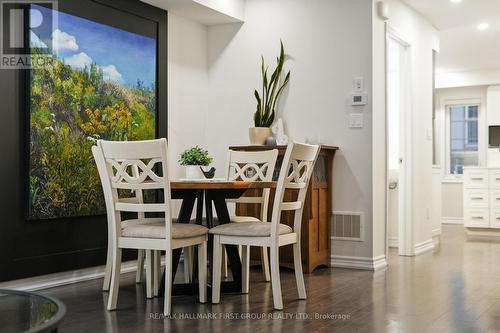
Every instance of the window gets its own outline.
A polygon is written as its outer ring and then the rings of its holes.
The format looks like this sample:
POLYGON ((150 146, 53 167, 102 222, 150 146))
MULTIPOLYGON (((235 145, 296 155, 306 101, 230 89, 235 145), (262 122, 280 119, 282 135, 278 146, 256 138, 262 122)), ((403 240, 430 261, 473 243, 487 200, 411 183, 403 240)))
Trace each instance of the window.
POLYGON ((448 107, 450 124, 449 123, 450 132, 450 165, 449 173, 453 175, 459 175, 463 174, 463 167, 468 166, 477 166, 479 158, 478 149, 478 119, 479 105, 454 105, 448 107))

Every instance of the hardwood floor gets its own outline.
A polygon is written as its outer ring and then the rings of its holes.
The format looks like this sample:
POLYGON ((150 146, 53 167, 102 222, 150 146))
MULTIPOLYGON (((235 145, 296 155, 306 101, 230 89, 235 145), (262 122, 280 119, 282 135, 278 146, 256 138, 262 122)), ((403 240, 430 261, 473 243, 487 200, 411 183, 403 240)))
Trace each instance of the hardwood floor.
MULTIPOLYGON (((252 270, 249 295, 222 295, 220 305, 198 304, 196 296, 181 296, 173 298, 173 311, 177 319, 162 319, 162 299, 145 300, 145 287, 134 283, 134 274, 122 275, 117 311, 109 312, 105 310, 107 294, 100 291, 102 281, 98 280, 50 289, 41 292, 61 299, 67 306, 67 314, 58 332, 224 332, 387 332, 500 332, 500 242, 482 241, 466 241, 463 226, 444 226, 441 246, 433 252, 416 257, 399 257, 396 251, 391 250, 388 270, 375 272, 339 269, 321 269, 305 276, 308 301, 298 301, 293 272, 281 271, 284 308, 282 312, 272 310, 272 293, 269 283, 264 283, 261 270, 252 270), (194 319, 199 314, 204 315, 203 319, 194 319), (254 319, 241 318, 254 315, 254 319), (300 318, 304 314, 310 318, 300 318), (315 320, 316 315, 323 316, 315 320)), ((182 273, 177 278, 182 280, 182 273)))

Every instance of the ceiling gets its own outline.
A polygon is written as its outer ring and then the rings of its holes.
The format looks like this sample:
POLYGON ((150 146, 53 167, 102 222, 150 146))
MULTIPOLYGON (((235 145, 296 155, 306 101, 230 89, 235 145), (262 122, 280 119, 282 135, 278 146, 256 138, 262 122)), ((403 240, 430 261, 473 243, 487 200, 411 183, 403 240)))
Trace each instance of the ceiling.
POLYGON ((455 5, 448 0, 402 0, 432 23, 441 33, 440 51, 436 59, 436 73, 470 72, 489 69, 500 68, 500 0, 465 0, 455 5), (488 23, 490 27, 485 31, 478 31, 476 26, 484 22, 488 23))
POLYGON ((244 0, 140 0, 149 4, 169 11, 184 17, 206 25, 212 25, 232 23, 239 23, 243 22, 243 12, 244 0))
POLYGON ((475 27, 478 23, 485 21, 491 21, 500 20, 500 0, 464 0, 460 3, 456 4, 451 3, 450 0, 402 0, 428 19, 434 26, 440 30, 444 30, 466 25, 471 25, 475 27))
POLYGON ((472 71, 486 69, 500 68, 500 23, 490 24, 490 29, 487 31, 480 32, 474 28, 466 27, 458 27, 441 32, 441 42, 440 51, 437 56, 436 63, 438 73, 472 71))

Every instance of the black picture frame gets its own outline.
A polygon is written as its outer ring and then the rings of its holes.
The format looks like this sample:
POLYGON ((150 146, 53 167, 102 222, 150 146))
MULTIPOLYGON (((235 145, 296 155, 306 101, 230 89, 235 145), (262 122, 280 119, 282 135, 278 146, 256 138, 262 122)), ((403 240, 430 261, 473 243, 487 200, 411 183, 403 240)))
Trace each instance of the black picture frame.
MULTIPOLYGON (((63 218, 51 220, 27 220, 27 206, 29 163, 29 117, 29 91, 25 88, 30 86, 29 70, 9 70, 0 70, 0 96, 3 106, 0 111, 5 120, 0 125, 0 131, 4 134, 5 142, 0 148, 0 153, 10 162, 0 165, 0 173, 5 176, 4 186, 0 190, 0 201, 3 207, 3 217, 0 222, 0 264, 3 268, 0 272, 0 281, 4 281, 100 265, 104 265, 107 237, 106 215, 63 218)), ((167 137, 167 12, 137 0, 60 0, 57 10, 134 32, 145 20, 154 25, 157 42, 156 94, 157 112, 156 136, 160 138, 167 137)), ((124 254, 125 260, 134 258, 134 251, 124 254)))

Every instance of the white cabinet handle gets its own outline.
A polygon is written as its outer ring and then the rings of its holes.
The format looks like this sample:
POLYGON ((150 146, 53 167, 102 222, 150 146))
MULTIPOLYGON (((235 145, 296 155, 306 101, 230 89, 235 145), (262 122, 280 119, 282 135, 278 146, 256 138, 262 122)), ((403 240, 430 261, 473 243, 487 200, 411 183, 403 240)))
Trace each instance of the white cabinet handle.
POLYGON ((470 218, 474 219, 479 220, 485 219, 483 217, 479 216, 474 216, 470 218))
POLYGON ((477 177, 473 177, 470 179, 475 180, 476 180, 480 181, 484 179, 485 178, 477 177))
MULTIPOLYGON (((473 197, 470 199, 475 200, 484 200, 484 198, 482 197, 473 197)), ((500 198, 497 199, 500 200, 500 198)))

